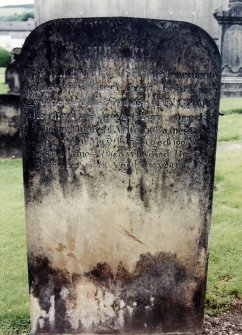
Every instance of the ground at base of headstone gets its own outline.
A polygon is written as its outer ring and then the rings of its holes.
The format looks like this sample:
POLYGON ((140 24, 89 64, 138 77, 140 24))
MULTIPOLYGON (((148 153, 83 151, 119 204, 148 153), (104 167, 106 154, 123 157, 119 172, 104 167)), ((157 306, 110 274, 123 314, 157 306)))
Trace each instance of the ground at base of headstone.
POLYGON ((241 300, 234 303, 229 311, 220 314, 220 315, 212 317, 206 315, 205 318, 203 335, 241 335, 242 333, 242 300, 241 300))
MULTIPOLYGON (((215 316, 210 316, 206 315, 205 317, 204 328, 202 335, 242 335, 242 300, 238 302, 228 311, 220 314, 221 315, 215 316)), ((28 335, 24 333, 20 335, 28 335)), ((41 334, 44 335, 50 335, 48 334, 41 334)), ((54 334, 57 335, 62 335, 60 334, 54 334)), ((67 335, 69 334, 64 334, 67 335)))

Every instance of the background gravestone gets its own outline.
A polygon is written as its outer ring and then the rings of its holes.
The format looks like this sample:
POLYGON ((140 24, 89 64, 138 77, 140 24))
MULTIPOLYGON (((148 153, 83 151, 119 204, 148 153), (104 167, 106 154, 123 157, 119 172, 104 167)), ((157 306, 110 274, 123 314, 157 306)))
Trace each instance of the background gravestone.
POLYGON ((19 94, 20 90, 19 70, 19 57, 21 50, 21 48, 15 48, 12 50, 11 57, 11 61, 7 66, 5 74, 5 81, 7 85, 8 83, 9 88, 9 92, 7 93, 15 94, 19 94))
POLYGON ((229 0, 229 8, 226 10, 218 9, 214 14, 214 16, 219 23, 221 32, 220 35, 220 47, 222 62, 222 79, 221 92, 223 96, 230 96, 234 97, 238 96, 242 96, 242 0, 229 0))
POLYGON ((23 150, 31 311, 32 334, 110 333, 125 332, 199 334, 202 330, 207 264, 207 243, 211 212, 219 96, 220 68, 219 53, 212 39, 198 27, 186 23, 166 21, 125 18, 100 18, 96 19, 68 19, 52 21, 37 28, 27 39, 21 55, 21 95, 23 150))
POLYGON ((19 95, 13 94, 0 94, 0 157, 7 157, 14 156, 21 157, 21 146, 20 125, 20 99, 19 95))
POLYGON ((19 65, 18 61, 21 49, 16 47, 12 52, 12 56, 11 61, 7 66, 5 74, 5 81, 9 87, 9 92, 6 94, 0 94, 0 157, 21 157, 21 145, 20 122, 20 98, 19 94, 20 88, 19 69, 19 65))

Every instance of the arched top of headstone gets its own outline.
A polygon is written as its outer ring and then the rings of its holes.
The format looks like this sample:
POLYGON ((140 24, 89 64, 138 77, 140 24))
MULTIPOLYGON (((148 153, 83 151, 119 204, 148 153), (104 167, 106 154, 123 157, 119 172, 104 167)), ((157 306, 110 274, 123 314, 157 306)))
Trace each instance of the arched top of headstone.
MULTIPOLYGON (((47 43, 51 44, 50 48, 53 48, 53 42, 58 49, 58 52, 61 51, 60 39, 72 40, 74 44, 78 43, 84 53, 89 53, 93 46, 97 44, 113 48, 113 33, 120 29, 120 35, 124 34, 126 37, 126 44, 133 43, 135 47, 144 48, 155 57, 159 57, 159 50, 164 41, 163 30, 172 38, 183 39, 193 41, 194 48, 197 48, 197 42, 201 39, 206 42, 206 47, 216 54, 219 58, 219 52, 215 43, 211 36, 201 28, 193 24, 185 22, 148 19, 141 19, 125 17, 114 17, 110 18, 92 18, 60 19, 49 21, 37 27, 28 37, 23 47, 22 58, 22 64, 23 66, 36 57, 39 57, 39 53, 47 49, 42 47, 47 43), (156 48, 149 48, 154 44, 156 48)), ((174 44, 173 49, 177 48, 174 44)))

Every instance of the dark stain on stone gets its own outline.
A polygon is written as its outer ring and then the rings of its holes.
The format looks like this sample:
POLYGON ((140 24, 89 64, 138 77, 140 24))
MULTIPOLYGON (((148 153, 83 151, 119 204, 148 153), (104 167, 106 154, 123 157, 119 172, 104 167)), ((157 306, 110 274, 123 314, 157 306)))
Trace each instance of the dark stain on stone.
POLYGON ((200 282, 198 283, 197 288, 194 293, 193 296, 193 301, 195 308, 202 311, 203 309, 203 302, 205 298, 206 288, 206 279, 204 278, 200 278, 200 282))
POLYGON ((51 36, 53 32, 53 30, 51 29, 47 30, 46 31, 46 54, 45 54, 47 62, 48 62, 48 65, 50 69, 53 68, 52 57, 53 47, 53 43, 51 43, 51 36))
POLYGON ((40 293, 41 287, 46 286, 48 283, 48 276, 51 271, 52 273, 52 269, 49 266, 49 260, 46 258, 39 258, 39 257, 35 259, 35 264, 31 263, 28 264, 29 282, 30 287, 33 295, 35 297, 39 297, 40 293))
POLYGON ((118 266, 116 278, 116 281, 119 282, 131 283, 133 281, 133 277, 131 273, 128 273, 130 272, 126 270, 121 261, 118 266))
POLYGON ((125 47, 119 49, 121 50, 119 50, 121 55, 125 57, 131 57, 132 55, 132 50, 127 46, 125 47))
POLYGON ((126 79, 127 81, 125 87, 125 88, 122 93, 122 97, 121 101, 122 103, 120 116, 119 118, 120 122, 126 121, 127 125, 127 133, 126 137, 127 141, 127 144, 130 149, 131 145, 131 141, 130 124, 131 103, 132 102, 131 95, 131 83, 129 83, 129 77, 128 75, 126 79))
POLYGON ((143 182, 143 178, 141 178, 140 181, 139 185, 140 195, 141 200, 144 201, 145 191, 143 182))
POLYGON ((203 229, 201 233, 200 232, 199 245, 199 249, 203 249, 207 250, 208 238, 206 229, 203 229))
POLYGON ((65 193, 68 181, 68 176, 67 161, 65 143, 65 136, 63 132, 61 130, 60 132, 56 123, 55 126, 55 134, 58 141, 58 144, 56 148, 56 153, 58 158, 59 174, 59 182, 62 187, 64 193, 65 193))
POLYGON ((113 275, 111 267, 107 263, 99 264, 90 272, 85 274, 96 286, 100 286, 114 294, 118 293, 118 300, 114 302, 113 307, 117 314, 119 310, 119 305, 118 301, 122 300, 126 302, 126 306, 132 308, 132 316, 127 307, 123 308, 124 322, 124 326, 123 331, 152 332, 190 332, 192 328, 195 333, 199 333, 202 328, 203 318, 202 314, 205 289, 203 284, 205 280, 196 279, 189 275, 189 271, 180 263, 175 254, 165 253, 160 253, 155 256, 148 254, 141 255, 134 271, 130 273, 120 261, 118 268, 117 273, 113 275), (197 283, 194 289, 190 292, 188 282, 197 283))
POLYGON ((127 188, 128 192, 131 192, 133 189, 132 185, 131 187, 131 182, 129 178, 129 184, 127 188))
POLYGON ((71 329, 71 325, 68 320, 67 310, 66 309, 65 302, 61 296, 61 288, 56 287, 54 288, 55 310, 55 331, 59 333, 66 333, 67 331, 71 329))
MULTIPOLYGON (((205 279, 203 275, 198 279, 193 277, 189 272, 179 261, 175 254, 167 253, 160 253, 154 256, 149 254, 141 254, 133 273, 127 270, 121 261, 115 274, 108 263, 99 263, 83 275, 98 287, 116 296, 113 306, 116 316, 105 323, 97 326, 94 333, 114 333, 115 327, 114 320, 118 315, 120 309, 119 303, 122 299, 127 305, 123 310, 124 322, 124 331, 135 330, 141 332, 171 332, 182 331, 187 332, 194 328, 198 333, 202 326, 202 315, 205 290, 205 279), (189 291, 189 282, 196 284, 193 289, 189 291), (132 308, 132 316, 127 307, 132 308), (147 328, 143 327, 145 323, 147 328)), ((68 333, 71 328, 68 318, 66 303, 75 302, 75 295, 71 294, 80 280, 80 275, 76 274, 71 275, 66 271, 54 269, 47 258, 35 257, 29 262, 29 274, 30 290, 34 297, 38 299, 41 308, 48 313, 51 306, 50 298, 54 295, 55 313, 55 326, 53 330, 47 317, 42 319, 43 327, 36 332, 68 333), (61 295, 61 288, 66 288, 70 292, 64 301, 61 295)), ((129 232, 125 230, 126 235, 138 243, 143 243, 129 232)))
POLYGON ((113 276, 111 267, 106 263, 98 263, 96 267, 92 270, 84 275, 88 276, 87 277, 96 282, 106 282, 112 280, 113 280, 113 276))
MULTIPOLYGON (((47 316, 44 320, 43 328, 41 328, 41 332, 54 332, 59 333, 68 332, 71 328, 66 311, 66 307, 65 302, 61 296, 61 289, 65 287, 69 289, 75 286, 79 279, 80 279, 80 275, 76 274, 71 274, 66 271, 63 271, 59 269, 53 269, 49 261, 46 257, 31 257, 28 265, 29 279, 30 292, 34 297, 38 299, 40 307, 48 313, 51 307, 55 307, 55 329, 52 329, 47 316), (54 306, 51 306, 51 296, 54 296, 54 306)), ((39 334, 38 330, 36 334, 39 334)))
MULTIPOLYGON (((145 156, 145 151, 146 151, 144 147, 145 141, 145 131, 147 126, 146 123, 143 118, 143 112, 142 108, 138 108, 137 110, 138 116, 138 120, 137 118, 136 124, 138 132, 138 137, 137 141, 139 144, 137 150, 139 153, 138 157, 141 167, 148 171, 147 166, 147 162, 145 156)), ((146 91, 146 87, 144 81, 144 79, 141 75, 141 87, 142 89, 140 91, 140 101, 145 101, 146 91)))
POLYGON ((148 197, 147 194, 145 185, 144 180, 142 175, 139 181, 139 190, 140 198, 144 204, 145 207, 149 207, 148 197))
POLYGON ((129 124, 130 122, 128 118, 127 123, 127 128, 128 130, 126 138, 127 138, 127 142, 129 149, 131 146, 131 139, 130 128, 129 124))
POLYGON ((127 174, 130 176, 132 173, 131 163, 130 158, 128 158, 127 167, 127 174))

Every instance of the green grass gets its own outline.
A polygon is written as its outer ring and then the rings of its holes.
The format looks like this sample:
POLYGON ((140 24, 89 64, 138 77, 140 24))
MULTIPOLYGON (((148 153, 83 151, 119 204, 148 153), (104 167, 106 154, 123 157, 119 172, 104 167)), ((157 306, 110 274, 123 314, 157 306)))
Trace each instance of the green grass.
POLYGON ((220 105, 220 112, 224 114, 238 113, 242 113, 242 98, 237 98, 237 97, 235 98, 221 98, 220 105))
POLYGON ((8 85, 5 84, 5 72, 6 68, 0 67, 0 94, 2 94, 7 93, 9 89, 8 85))
POLYGON ((236 114, 232 114, 221 116, 220 116, 219 120, 219 124, 218 141, 220 142, 237 141, 241 141, 242 139, 242 114, 240 114, 234 113, 236 114))
MULTIPOLYGON (((213 216, 210 238, 210 251, 206 306, 206 313, 214 314, 229 307, 234 298, 242 298, 242 207, 241 203, 242 197, 242 114, 228 114, 220 118, 218 135, 219 141, 217 156, 213 216)), ((0 251, 1 262, 0 267, 0 335, 10 335, 20 334, 28 329, 29 321, 27 282, 26 253, 24 220, 22 174, 21 160, 13 160, 1 159, 0 164, 0 181, 1 189, 0 206, 1 210, 0 225, 1 246, 0 251)))
POLYGON ((241 204, 242 196, 242 188, 241 184, 242 176, 242 142, 233 146, 229 145, 223 146, 218 146, 215 183, 215 188, 213 210, 213 221, 211 233, 209 266, 208 279, 207 306, 210 313, 226 308, 233 298, 242 298, 242 229, 242 208, 241 204))
POLYGON ((27 277, 26 245, 24 219, 23 188, 21 162, 20 160, 14 160, 0 159, 0 181, 1 189, 0 206, 1 210, 0 225, 1 246, 0 251, 1 266, 0 275, 0 334, 14 334, 25 329, 29 319, 28 306, 27 277))

